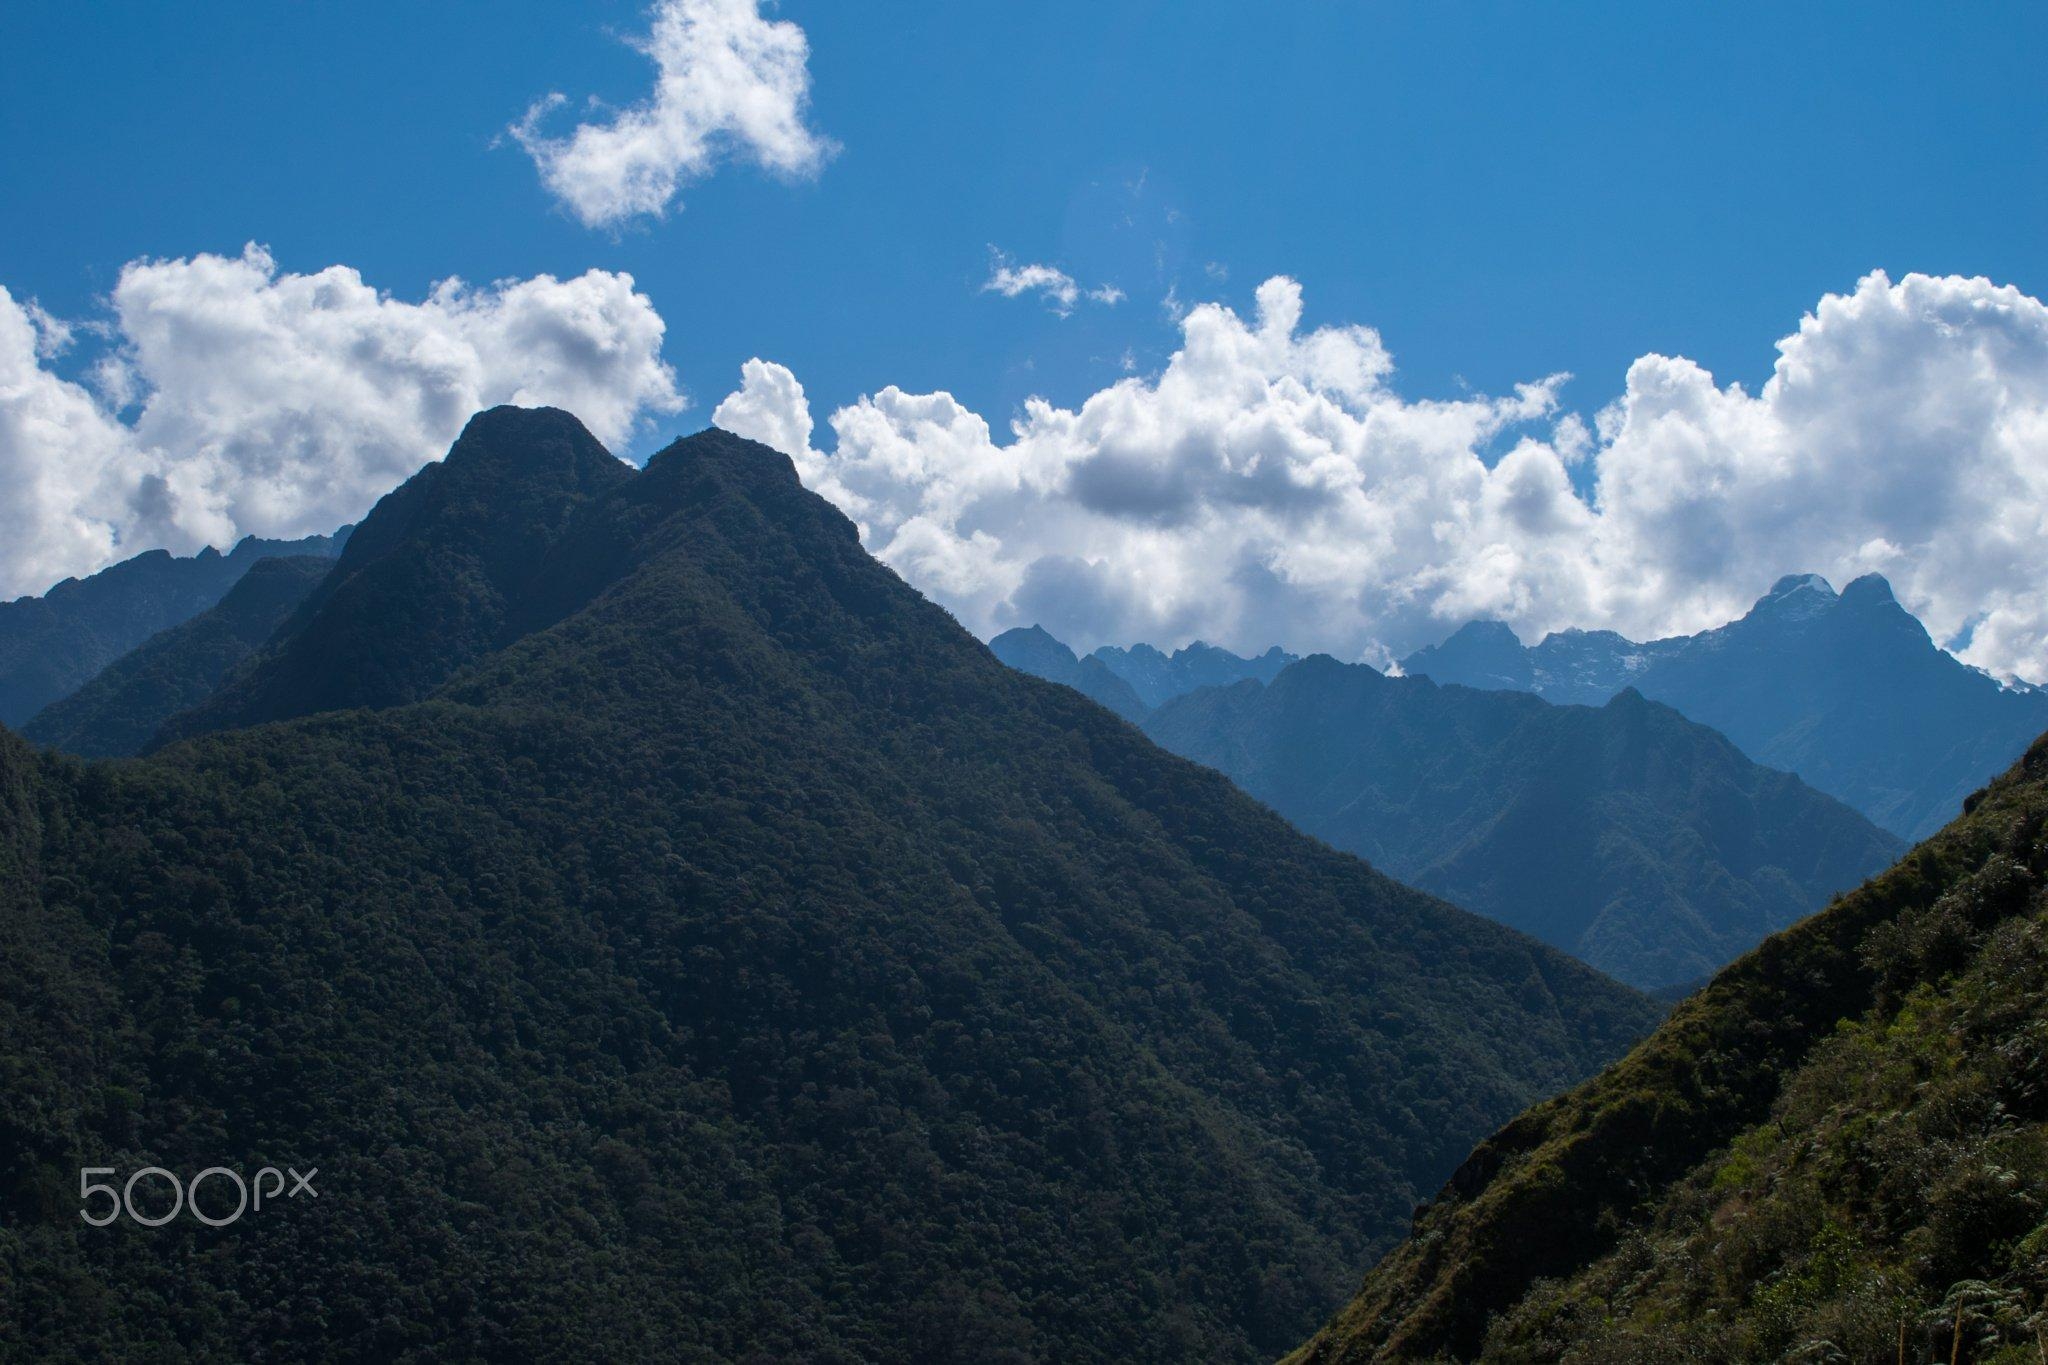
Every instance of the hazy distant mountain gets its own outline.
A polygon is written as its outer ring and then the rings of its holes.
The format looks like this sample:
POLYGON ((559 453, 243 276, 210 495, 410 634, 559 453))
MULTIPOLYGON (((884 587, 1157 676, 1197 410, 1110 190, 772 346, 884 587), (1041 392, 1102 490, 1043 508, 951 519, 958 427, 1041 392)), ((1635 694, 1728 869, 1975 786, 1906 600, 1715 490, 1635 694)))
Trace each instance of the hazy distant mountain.
POLYGON ((103 670, 78 691, 42 710, 22 730, 26 738, 92 758, 139 754, 166 719, 206 700, 237 665, 257 651, 335 566, 331 558, 302 556, 258 560, 217 605, 188 621, 159 633, 103 670))
POLYGON ((1267 686, 1252 682, 1192 693, 1165 704, 1144 723, 1147 733, 1171 750, 1217 768, 1307 832, 1366 858, 1391 875, 1537 936, 1640 988, 1658 989, 1695 981, 1889 864, 1905 846, 1852 810, 1791 776, 1754 764, 1719 734, 1629 690, 1599 708, 1554 706, 1532 695, 1439 685, 1424 677, 1394 678, 1318 655, 1289 667, 1267 686))
POLYGON ((113 661, 161 631, 188 620, 217 603, 254 563, 269 557, 338 555, 351 529, 345 527, 333 536, 281 542, 246 538, 224 556, 210 547, 187 559, 157 549, 122 562, 85 579, 67 579, 42 596, 0 603, 0 724, 19 726, 51 703, 69 695, 113 661))
POLYGON ((602 1359, 922 1361, 1267 1361, 1329 1314, 1468 1146, 1520 1107, 1598 1069, 1659 1016, 1651 1002, 1546 946, 1401 885, 1297 832, 1213 772, 1175 757, 1073 692, 1011 670, 862 549, 853 523, 801 485, 787 457, 717 430, 679 441, 637 470, 610 459, 566 413, 494 411, 368 517, 344 560, 182 742, 116 765, 38 753, 0 732, 0 1180, 0 1339, 21 1359, 602 1359), (192 1173, 216 1164, 319 1167, 319 1196, 211 1228, 91 1229, 77 1218, 81 1162, 192 1173))
POLYGON ((2048 1209, 2048 848, 2048 740, 1972 801, 1972 809, 1885 874, 1730 966, 1622 1062, 1573 1092, 1532 1109, 1482 1144, 1416 1218, 1412 1237, 1370 1271, 1354 1301, 1287 1365, 1421 1365, 1440 1362, 2027 1362, 2041 1359, 2044 1209, 2048 1209))
POLYGON ((1469 623, 1441 645, 1418 652, 1403 663, 1404 672, 1472 686, 1532 691, 1552 701, 1595 704, 1630 686, 1725 734, 1759 763, 1793 772, 1903 837, 1922 838, 1955 816, 1965 797, 2011 763, 2048 724, 2048 692, 2005 687, 1940 650, 1876 574, 1857 579, 1838 595, 1823 578, 1807 575, 1784 578, 1741 619, 1701 635, 1637 644, 1611 632, 1561 631, 1528 648, 1498 623, 1469 623))
POLYGON ((1168 655, 1148 644, 1140 643, 1127 648, 1103 645, 1090 655, 1131 686, 1147 709, 1156 708, 1169 700, 1202 687, 1225 686, 1249 678, 1266 683, 1299 658, 1274 646, 1258 657, 1246 658, 1199 640, 1168 655))
POLYGON ((1070 686, 1115 713, 1133 722, 1141 720, 1149 709, 1128 683, 1109 669, 1099 657, 1077 658, 1071 649, 1037 625, 1005 631, 989 641, 990 650, 1005 664, 1040 678, 1070 686))

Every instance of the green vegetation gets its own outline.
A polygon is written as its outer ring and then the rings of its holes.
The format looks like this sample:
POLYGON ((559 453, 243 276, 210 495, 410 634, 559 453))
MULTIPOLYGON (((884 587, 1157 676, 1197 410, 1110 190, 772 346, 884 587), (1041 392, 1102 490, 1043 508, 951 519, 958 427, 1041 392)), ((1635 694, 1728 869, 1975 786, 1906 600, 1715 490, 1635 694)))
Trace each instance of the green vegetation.
POLYGON ((1145 732, 1169 750, 1217 768, 1305 830, 1401 879, 1565 949, 1629 984, 1654 991, 1697 981, 1893 861, 1905 846, 1848 808, 1790 775, 1753 764, 1722 736, 1628 690, 1601 707, 1555 706, 1525 693, 1438 685, 1317 656, 1292 665, 1265 687, 1250 682, 1192 693, 1169 702, 1144 722, 1145 732))
POLYGON ((1533 1109, 1476 1149, 1399 1248, 1372 1270, 1355 1301, 1296 1358, 1299 1362, 1467 1360, 1619 1365, 1623 1362, 2030 1362, 2042 1359, 2048 1302, 2048 899, 2048 740, 2039 741, 2014 770, 1971 799, 1969 812, 1886 874, 1729 968, 1621 1063, 1575 1091, 1533 1109))
POLYGON ((1322 845, 1067 690, 1012 672, 860 549, 853 527, 767 449, 710 431, 597 485, 563 416, 500 411, 479 419, 438 472, 379 505, 348 561, 216 702, 318 713, 202 735, 139 760, 90 764, 0 738, 0 1349, 22 1359, 1259 1360, 1302 1338, 1480 1133, 1607 1061, 1654 1022, 1656 1007, 1559 953, 1400 886, 1322 845), (318 1166, 321 1194, 216 1231, 196 1222, 89 1229, 77 1217, 80 1167, 318 1166), (328 672, 305 694, 316 639, 328 672))
POLYGON ((106 668, 74 694, 44 709, 22 729, 25 738, 89 758, 139 754, 167 719, 206 700, 236 667, 262 646, 334 566, 326 557, 269 558, 255 563, 217 605, 181 625, 162 632, 106 668))

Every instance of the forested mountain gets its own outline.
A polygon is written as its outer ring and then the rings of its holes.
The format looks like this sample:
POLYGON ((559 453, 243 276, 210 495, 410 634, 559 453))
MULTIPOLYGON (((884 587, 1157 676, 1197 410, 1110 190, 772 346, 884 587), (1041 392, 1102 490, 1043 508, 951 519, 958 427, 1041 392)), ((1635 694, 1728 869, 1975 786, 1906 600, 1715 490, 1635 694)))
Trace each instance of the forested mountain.
POLYGON ((1037 625, 1005 631, 989 640, 989 649, 1005 664, 1038 677, 1069 686, 1127 720, 1140 721, 1149 709, 1127 682, 1110 671, 1098 656, 1077 658, 1071 649, 1037 625))
POLYGON ((1627 686, 1725 734, 1757 762, 1791 772, 1854 807, 1881 826, 1910 839, 1924 838, 1954 817, 1964 796, 2007 767, 2048 724, 2048 691, 2004 687, 1936 647, 1921 624, 1897 603, 1886 580, 1873 574, 1852 581, 1839 595, 1819 576, 1785 577, 1741 619, 1700 635, 1635 644, 1611 632, 1561 631, 1528 648, 1498 623, 1471 623, 1442 644, 1406 659, 1402 672, 1470 686, 1533 691, 1551 701, 1597 704, 1627 686))
POLYGON ((1299 657, 1274 646, 1261 655, 1249 659, 1199 640, 1168 655, 1148 644, 1140 643, 1130 647, 1102 646, 1087 657, 1100 661, 1108 670, 1129 684, 1148 709, 1157 707, 1177 696, 1205 687, 1229 685, 1245 679, 1267 682, 1299 657))
POLYGON ((242 540, 225 557, 210 547, 187 559, 158 550, 136 556, 82 580, 67 579, 40 597, 27 597, 0 604, 0 724, 19 727, 45 707, 75 691, 113 661, 160 632, 188 620, 216 604, 254 564, 268 557, 338 555, 350 532, 346 527, 331 537, 311 537, 296 541, 242 540))
POLYGON ((2048 863, 2048 741, 2039 742, 1956 821, 1885 874, 1729 967, 1618 1066, 1569 1094, 1535 1107, 1477 1148, 1415 1224, 1412 1237, 1371 1272, 1353 1303, 1295 1359, 1299 1363, 1477 1360, 1531 1362, 2016 1362, 2038 1360, 2048 1293, 2048 863))
POLYGON ((184 623, 161 632, 110 665, 77 692, 39 712, 22 730, 26 738, 90 758, 138 754, 169 717, 205 701, 234 669, 258 650, 335 566, 331 558, 302 556, 259 560, 215 606, 184 623))
POLYGON ((381 707, 421 699, 466 663, 533 628, 530 617, 552 565, 546 556, 580 505, 631 477, 631 468, 611 455, 567 412, 498 408, 472 419, 445 460, 428 465, 380 503, 351 536, 335 567, 256 660, 216 696, 166 726, 164 739, 355 706, 381 707))
POLYGON ((1393 876, 1560 946, 1629 984, 1654 990, 1696 981, 1890 863, 1905 846, 1848 808, 1789 775, 1755 765, 1721 736, 1630 690, 1599 708, 1554 706, 1530 694, 1438 685, 1426 678, 1394 678, 1317 655, 1289 667, 1267 686, 1252 682, 1194 692, 1165 704, 1144 723, 1147 733, 1168 749, 1218 769, 1305 831, 1364 857, 1393 876))
POLYGON ((787 458, 716 430, 676 443, 639 471, 607 468, 564 414, 494 411, 364 523, 363 541, 236 684, 237 718, 316 710, 281 723, 208 732, 131 763, 91 764, 0 740, 0 1338, 27 1358, 415 1358, 925 1361, 1258 1360, 1302 1339, 1479 1134, 1614 1057, 1658 1017, 1648 1001, 1549 948, 1404 887, 1329 849, 1073 693, 1011 670, 862 550, 851 522, 800 486, 787 458), (319 1199, 276 1204, 218 1231, 192 1220, 91 1229, 78 1219, 81 1166, 208 1168, 319 1167, 319 1199), (309 677, 310 640, 345 687, 309 677))

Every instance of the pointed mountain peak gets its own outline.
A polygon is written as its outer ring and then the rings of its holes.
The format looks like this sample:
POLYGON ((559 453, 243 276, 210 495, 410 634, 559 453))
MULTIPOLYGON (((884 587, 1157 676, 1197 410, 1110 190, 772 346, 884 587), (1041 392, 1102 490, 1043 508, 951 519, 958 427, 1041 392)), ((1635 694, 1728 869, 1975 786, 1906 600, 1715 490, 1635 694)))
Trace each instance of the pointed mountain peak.
POLYGON ((1743 620, 1801 620, 1819 615, 1835 607, 1839 600, 1831 584, 1819 574, 1799 574, 1782 576, 1764 596, 1758 599, 1743 620))
POLYGON ((1859 577, 1851 582, 1842 590, 1841 601, 1847 606, 1898 606, 1897 601, 1890 584, 1882 575, 1871 573, 1859 577))
POLYGON ((1467 645, 1482 644, 1520 649, 1523 643, 1511 627, 1502 621, 1474 619, 1463 625, 1446 640, 1446 645, 1455 640, 1467 645))
POLYGON ((1012 628, 991 638, 989 648, 1004 662, 1028 671, 1037 671, 1032 666, 1052 659, 1071 667, 1079 662, 1072 649, 1038 624, 1027 627, 1012 628))
POLYGON ((714 426, 676 440, 649 459, 648 468, 692 463, 713 465, 724 472, 749 482, 800 487, 800 481, 794 463, 788 455, 767 445, 714 426))
POLYGON ((1812 594, 1832 600, 1837 596, 1826 578, 1817 573, 1785 575, 1776 582, 1761 601, 1773 601, 1788 598, 1798 594, 1812 594))
POLYGON ((556 408, 525 408, 503 405, 473 415, 442 462, 444 468, 457 471, 584 481, 591 470, 605 470, 621 464, 574 415, 556 408))

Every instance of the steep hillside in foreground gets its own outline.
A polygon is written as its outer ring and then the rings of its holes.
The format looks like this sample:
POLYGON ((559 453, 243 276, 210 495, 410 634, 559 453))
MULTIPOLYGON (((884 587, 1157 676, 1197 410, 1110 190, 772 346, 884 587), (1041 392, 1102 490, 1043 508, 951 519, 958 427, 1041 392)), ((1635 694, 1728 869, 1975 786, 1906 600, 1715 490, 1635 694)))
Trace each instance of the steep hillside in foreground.
POLYGON ((1145 721, 1146 733, 1171 751, 1215 767, 1305 831, 1366 859, 1391 875, 1542 939, 1641 989, 1659 990, 1697 981, 1895 860, 1905 845, 1792 776, 1754 765, 1721 736, 1627 690, 1601 708, 1553 706, 1529 694, 1439 686, 1426 678, 1389 678, 1366 666, 1316 656, 1290 667, 1269 684, 1207 689, 1171 701, 1145 721))
POLYGON ((1479 1359, 1522 1362, 2036 1361, 2048 1278, 2048 874, 2048 739, 1974 800, 1970 811, 1879 878, 1730 967, 1617 1066, 1572 1092, 1534 1108, 1475 1149, 1399 1247, 1372 1270, 1355 1300, 1294 1360, 1303 1364, 1479 1359))
POLYGON ((210 547, 189 558, 177 558, 160 549, 139 555, 82 580, 65 580, 44 595, 0 603, 0 724, 19 727, 45 707, 73 693, 105 667, 160 632, 188 620, 215 605, 252 565, 266 558, 296 556, 332 557, 340 552, 351 528, 332 535, 293 541, 242 540, 225 557, 210 547))
MULTIPOLYGON (((87 765, 0 739, 4 919, 0 931, 0 1337, 29 1357, 418 1358, 924 1361, 1259 1360, 1302 1338, 1479 1134, 1613 1057, 1656 1016, 1648 1002, 1546 947, 1400 886, 1333 852, 1072 693, 1013 672, 861 550, 852 524, 800 486, 786 458, 715 430, 679 443, 551 522, 534 572, 491 577, 489 546, 587 466, 557 413, 483 416, 443 467, 481 500, 477 514, 395 521, 376 561, 419 568, 361 596, 334 592, 302 614, 342 675, 423 673, 387 645, 450 657, 417 623, 490 620, 492 644, 424 700, 212 734, 128 763, 87 765), (215 1231, 184 1216, 158 1229, 82 1225, 78 1169, 265 1165, 318 1166, 320 1194, 215 1231), (536 444, 562 465, 505 492, 471 473, 536 444), (375 629, 393 599, 403 630, 375 629)), ((288 654, 253 665, 250 695, 287 696, 288 654)))
POLYGON ((2009 765, 2048 724, 2048 691, 2005 687, 1936 647, 1921 624, 1898 604, 1884 578, 1867 574, 1837 593, 1817 574, 1782 578, 1743 618, 1702 634, 1637 644, 1611 632, 1563 631, 1525 649, 1504 625, 1473 622, 1443 644, 1405 660, 1403 671, 1448 683, 1533 691, 1554 702, 1598 704, 1628 686, 1724 734, 1760 764, 1790 772, 1860 811, 1876 824, 1911 840, 1926 837, 1955 817, 1964 797, 2009 765))
POLYGON ((259 650, 335 566, 332 559, 322 557, 267 558, 254 565, 218 604, 183 624, 161 632, 102 671, 76 693, 42 710, 22 730, 25 738, 89 758, 137 755, 169 717, 204 702, 241 663, 259 650))

